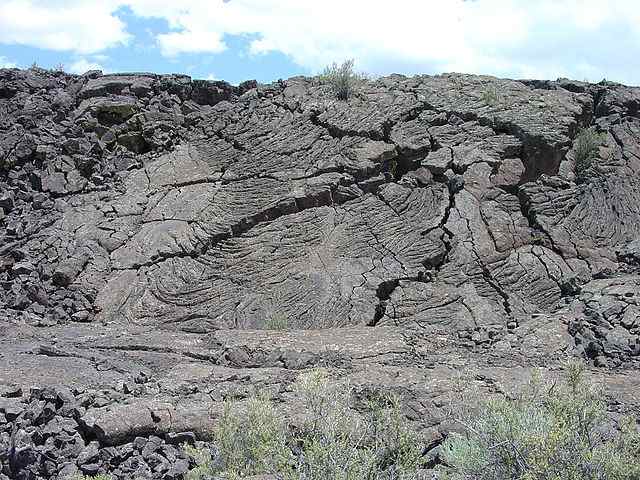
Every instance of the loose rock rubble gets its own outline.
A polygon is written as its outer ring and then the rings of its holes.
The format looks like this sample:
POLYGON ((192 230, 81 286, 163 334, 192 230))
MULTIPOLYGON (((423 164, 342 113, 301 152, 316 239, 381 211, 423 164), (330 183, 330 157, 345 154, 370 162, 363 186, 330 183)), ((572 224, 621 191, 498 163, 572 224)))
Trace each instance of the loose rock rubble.
POLYGON ((144 418, 150 411, 133 411, 128 415, 122 415, 116 421, 140 424, 139 433, 144 436, 122 436, 116 445, 106 447, 103 435, 105 429, 113 426, 100 420, 98 412, 108 409, 126 400, 127 394, 115 395, 111 392, 85 391, 46 387, 42 389, 32 389, 25 400, 16 398, 21 389, 15 388, 4 392, 10 397, 1 398, 5 418, 0 425, 0 441, 4 474, 12 478, 71 478, 77 474, 94 475, 108 471, 115 478, 152 478, 179 479, 189 470, 190 461, 180 445, 196 443, 196 435, 192 432, 170 433, 161 438, 144 428, 144 418))
POLYGON ((536 366, 553 374, 569 356, 582 356, 611 394, 611 411, 638 411, 640 331, 640 89, 604 82, 597 85, 570 81, 516 81, 456 74, 408 77, 394 75, 366 83, 351 100, 338 102, 317 79, 298 77, 268 85, 200 81, 177 75, 87 73, 81 77, 42 69, 0 71, 0 478, 43 479, 109 472, 114 478, 180 479, 190 466, 179 444, 208 441, 223 401, 267 389, 282 405, 283 415, 293 414, 297 400, 290 387, 299 371, 322 366, 357 392, 392 391, 402 395, 407 416, 430 438, 443 439, 460 371, 485 395, 511 390, 536 366), (576 184, 574 141, 581 127, 594 126, 603 134, 591 179, 576 184), (498 92, 497 102, 486 103, 482 96, 488 88, 498 92))

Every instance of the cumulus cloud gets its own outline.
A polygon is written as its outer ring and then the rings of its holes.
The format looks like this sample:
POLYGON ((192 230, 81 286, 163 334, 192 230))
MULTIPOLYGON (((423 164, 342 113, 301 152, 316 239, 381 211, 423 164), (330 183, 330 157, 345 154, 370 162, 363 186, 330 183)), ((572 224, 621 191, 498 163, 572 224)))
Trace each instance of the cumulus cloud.
POLYGON ((72 63, 69 67, 69 72, 71 73, 82 74, 88 71, 93 70, 100 70, 105 71, 104 67, 100 64, 95 62, 91 62, 85 58, 81 58, 72 63))
POLYGON ((157 39, 163 54, 166 56, 175 56, 182 53, 219 53, 225 50, 226 46, 222 40, 222 36, 219 32, 196 31, 188 31, 174 32, 163 34, 158 34, 157 39))
POLYGON ((455 71, 492 74, 505 76, 554 78, 561 76, 598 80, 603 76, 622 81, 640 83, 640 65, 637 61, 640 41, 640 11, 635 0, 474 0, 397 0, 392 3, 367 0, 325 0, 321 2, 297 0, 183 0, 177 3, 158 0, 7 0, 0 9, 0 42, 12 41, 78 51, 97 51, 127 41, 128 35, 116 14, 118 8, 127 7, 139 17, 164 19, 170 28, 168 32, 156 32, 156 40, 163 55, 174 57, 184 53, 215 54, 226 50, 225 35, 239 35, 251 39, 247 54, 258 55, 273 52, 283 53, 306 70, 317 71, 336 59, 355 58, 358 68, 376 74, 396 71, 405 73, 455 71))
MULTIPOLYGON (((522 0, 480 0, 473 2, 458 0, 398 0, 391 5, 367 0, 325 0, 321 2, 305 2, 298 0, 241 0, 201 2, 186 0, 177 8, 166 7, 159 13, 184 34, 197 32, 196 39, 206 34, 254 34, 258 37, 250 44, 250 51, 255 54, 277 51, 288 55, 298 64, 316 72, 332 60, 354 57, 360 68, 376 73, 386 73, 391 69, 476 72, 525 77, 590 76, 607 73, 630 80, 640 76, 637 60, 640 35, 640 11, 635 0, 614 0, 604 5, 600 0, 538 0, 534 2, 522 0)), ((141 16, 157 10, 148 8, 152 0, 131 0, 141 16)), ((182 51, 188 51, 188 45, 182 44, 182 51)), ((196 41, 192 48, 202 48, 196 41)))
POLYGON ((358 67, 372 73, 453 71, 496 74, 505 76, 554 78, 561 76, 598 80, 604 75, 628 82, 640 82, 640 65, 637 61, 640 38, 640 11, 635 0, 614 0, 604 3, 599 0, 476 0, 397 0, 392 4, 367 0, 325 0, 318 2, 295 0, 184 0, 178 4, 156 0, 129 0, 128 4, 137 15, 165 18, 174 32, 157 37, 165 53, 171 55, 188 52, 217 52, 224 48, 223 35, 254 35, 248 51, 255 55, 280 51, 308 70, 317 71, 335 59, 355 58, 358 67))
POLYGON ((17 66, 15 62, 12 62, 4 56, 0 56, 0 68, 14 68, 17 66))
POLYGON ((39 48, 60 51, 73 51, 81 53, 97 52, 116 45, 125 43, 129 38, 125 25, 114 13, 121 2, 117 0, 1 0, 0 5, 0 43, 26 45, 39 48))

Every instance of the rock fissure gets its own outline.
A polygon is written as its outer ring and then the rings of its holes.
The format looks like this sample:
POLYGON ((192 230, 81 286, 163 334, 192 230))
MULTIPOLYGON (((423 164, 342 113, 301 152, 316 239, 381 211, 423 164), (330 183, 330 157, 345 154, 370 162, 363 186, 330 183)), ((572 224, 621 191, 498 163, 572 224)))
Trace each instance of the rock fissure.
POLYGON ((638 89, 605 82, 598 85, 569 81, 515 81, 456 74, 408 77, 396 75, 362 83, 360 94, 346 102, 329 99, 329 88, 302 76, 270 85, 197 81, 181 75, 71 75, 34 68, 0 70, 0 224, 0 386, 0 477, 43 480, 104 473, 115 479, 181 480, 192 465, 178 445, 212 446, 210 432, 226 398, 244 402, 257 391, 269 390, 287 422, 301 405, 292 384, 301 371, 323 367, 332 386, 347 381, 366 399, 373 392, 400 393, 416 429, 439 438, 426 446, 430 460, 446 431, 447 398, 456 390, 455 377, 463 368, 482 393, 514 389, 528 368, 559 369, 568 355, 584 358, 597 381, 610 386, 632 411, 640 411, 637 396, 640 361, 639 259, 640 199, 637 175, 640 144, 638 89), (600 147, 601 177, 577 187, 570 163, 578 128, 589 125, 609 134, 600 147), (499 92, 496 105, 488 105, 481 93, 489 87, 499 92))

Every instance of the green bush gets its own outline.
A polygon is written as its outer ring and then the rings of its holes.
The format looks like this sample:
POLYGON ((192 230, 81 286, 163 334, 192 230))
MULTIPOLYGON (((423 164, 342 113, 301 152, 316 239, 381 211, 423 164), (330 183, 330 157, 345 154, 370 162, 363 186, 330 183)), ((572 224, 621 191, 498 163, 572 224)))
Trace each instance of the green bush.
POLYGON ((206 480, 209 478, 214 476, 219 469, 216 460, 208 449, 204 448, 197 448, 191 445, 186 444, 183 445, 183 449, 188 456, 195 462, 196 467, 190 470, 185 476, 185 480, 206 480))
POLYGON ((589 176, 593 173, 593 161, 597 158, 599 151, 599 147, 603 141, 602 135, 598 134, 594 128, 592 127, 580 130, 574 142, 574 169, 577 182, 581 183, 587 180, 589 176))
POLYGON ((215 459, 209 451, 189 448, 185 451, 194 459, 198 466, 188 474, 187 480, 200 480, 217 473, 227 479, 237 479, 252 475, 275 472, 286 472, 292 463, 292 453, 287 444, 287 436, 285 427, 276 409, 266 398, 259 396, 249 400, 246 406, 236 402, 226 402, 214 434, 218 454, 215 459))
POLYGON ((450 435, 443 445, 443 458, 453 471, 450 478, 472 480, 640 480, 640 437, 634 422, 624 421, 619 433, 606 428, 606 407, 602 394, 584 381, 583 366, 572 363, 568 368, 566 381, 548 386, 539 378, 533 378, 527 389, 514 400, 500 399, 487 402, 476 415, 461 420, 466 433, 450 435))
POLYGON ((289 323, 288 319, 285 315, 279 314, 271 314, 266 316, 263 322, 263 329, 268 330, 287 330, 289 327, 289 323))
POLYGON ((349 408, 351 390, 331 386, 325 373, 321 369, 302 375, 298 381, 296 389, 303 397, 308 414, 299 438, 304 456, 297 469, 299 477, 310 480, 337 479, 351 480, 368 479, 414 479, 421 457, 420 443, 416 434, 409 428, 406 420, 400 411, 400 405, 397 397, 382 397, 369 401, 363 413, 357 413, 349 408))
POLYGON ((227 403, 214 436, 219 455, 212 455, 208 450, 187 448, 187 452, 199 466, 188 474, 188 480, 201 480, 215 475, 227 479, 234 479, 249 475, 272 473, 286 480, 324 480, 328 479, 347 480, 405 480, 414 479, 421 457, 420 443, 416 435, 408 426, 395 397, 383 397, 369 402, 363 414, 350 408, 351 389, 332 386, 323 370, 316 370, 300 376, 295 386, 296 392, 301 396, 305 410, 305 416, 296 433, 286 430, 274 406, 264 398, 251 399, 246 409, 238 403, 227 403))
POLYGON ((337 98, 341 100, 348 100, 356 91, 359 85, 363 80, 363 76, 354 72, 354 59, 344 61, 340 66, 335 62, 331 65, 326 67, 320 77, 321 81, 328 84, 337 98))
MULTIPOLYGON (((273 403, 263 397, 254 398, 243 404, 236 402, 227 403, 215 433, 215 447, 211 450, 186 448, 198 466, 187 475, 188 480, 215 478, 234 480, 250 475, 273 474, 284 480, 415 480, 422 461, 420 438, 409 427, 395 396, 380 396, 368 401, 358 411, 351 407, 352 388, 332 384, 323 370, 315 370, 301 375, 294 386, 304 408, 304 415, 294 431, 286 428, 273 403)), ((609 427, 602 393, 585 383, 582 365, 570 364, 565 381, 548 384, 536 376, 515 399, 500 398, 483 403, 477 411, 460 419, 465 433, 450 435, 442 445, 441 457, 445 464, 441 478, 460 480, 640 480, 640 437, 634 420, 620 422, 619 431, 609 427)))
POLYGON ((497 106, 500 100, 497 87, 494 85, 492 85, 487 87, 482 91, 481 98, 484 103, 489 106, 497 106))

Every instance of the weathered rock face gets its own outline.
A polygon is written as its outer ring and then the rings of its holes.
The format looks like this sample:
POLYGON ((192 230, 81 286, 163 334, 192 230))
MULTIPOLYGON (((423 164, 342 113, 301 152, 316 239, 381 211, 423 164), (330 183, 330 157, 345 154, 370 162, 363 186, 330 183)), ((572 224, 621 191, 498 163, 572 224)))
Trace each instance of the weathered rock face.
POLYGON ((520 81, 461 75, 388 77, 367 83, 348 103, 332 99, 328 88, 312 79, 296 78, 267 85, 193 81, 188 77, 144 74, 74 76, 37 70, 0 70, 0 384, 19 384, 25 394, 0 394, 0 474, 25 478, 62 478, 75 470, 180 479, 187 461, 168 444, 180 432, 205 440, 222 398, 243 396, 267 385, 287 405, 295 400, 289 386, 298 370, 322 365, 334 371, 336 379, 364 389, 392 389, 407 397, 407 413, 421 429, 436 429, 445 417, 443 399, 455 383, 453 377, 463 366, 481 389, 511 388, 532 365, 554 370, 568 354, 584 356, 620 402, 635 410, 640 336, 640 90, 614 84, 520 81), (590 181, 576 184, 574 141, 580 128, 593 124, 603 135, 590 181), (42 386, 56 384, 77 389, 65 400, 42 399, 42 386), (487 88, 500 92, 496 101, 485 101, 487 88), (66 438, 49 449, 46 437, 66 438), (288 332, 269 331, 272 325, 286 325, 288 332))

